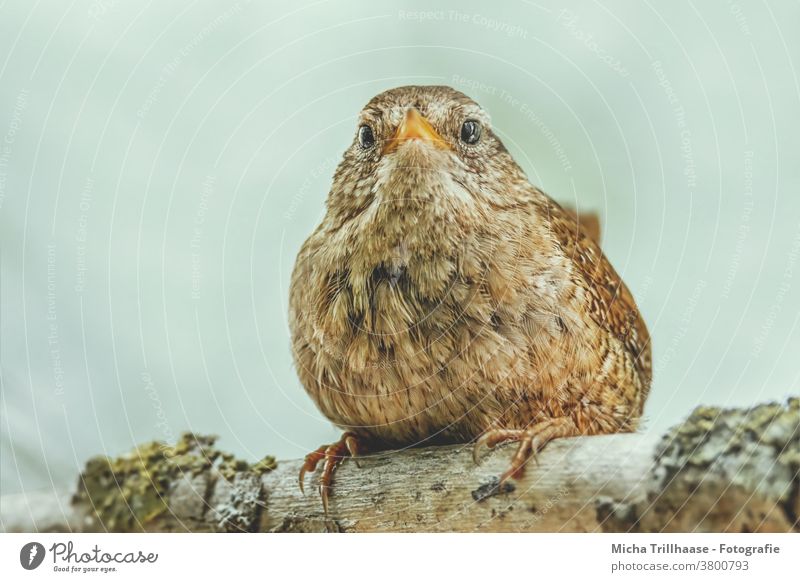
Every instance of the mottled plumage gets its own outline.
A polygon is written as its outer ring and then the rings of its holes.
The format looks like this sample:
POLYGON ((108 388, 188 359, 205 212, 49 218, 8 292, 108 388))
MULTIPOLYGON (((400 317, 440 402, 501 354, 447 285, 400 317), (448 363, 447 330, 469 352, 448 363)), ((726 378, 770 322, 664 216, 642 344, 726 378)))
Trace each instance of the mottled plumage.
MULTIPOLYGON (((300 379, 320 410, 351 437, 327 449, 328 458, 355 451, 356 445, 371 450, 428 443, 467 442, 482 436, 489 447, 504 440, 521 440, 520 454, 506 477, 518 474, 528 454, 557 436, 633 431, 641 414, 651 381, 649 336, 633 298, 596 243, 572 216, 530 183, 492 130, 487 114, 471 99, 448 87, 409 86, 391 90, 374 97, 361 113, 356 136, 335 173, 324 219, 300 250, 292 278, 289 315, 293 351, 300 379), (481 134, 476 143, 465 143, 463 124, 467 119, 480 123, 481 134)), ((309 456, 308 469, 327 456, 325 447, 309 456)))

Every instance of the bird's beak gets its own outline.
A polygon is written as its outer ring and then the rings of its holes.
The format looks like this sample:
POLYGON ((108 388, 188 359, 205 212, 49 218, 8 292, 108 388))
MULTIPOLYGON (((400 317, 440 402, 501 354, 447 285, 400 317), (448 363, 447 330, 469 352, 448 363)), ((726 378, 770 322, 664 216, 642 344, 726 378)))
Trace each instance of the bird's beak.
POLYGON ((383 153, 388 153, 394 150, 405 141, 415 139, 426 141, 437 147, 444 149, 449 149, 449 145, 444 140, 435 130, 425 117, 422 116, 417 109, 412 107, 407 110, 404 118, 398 127, 395 134, 391 139, 387 141, 383 149, 383 153))

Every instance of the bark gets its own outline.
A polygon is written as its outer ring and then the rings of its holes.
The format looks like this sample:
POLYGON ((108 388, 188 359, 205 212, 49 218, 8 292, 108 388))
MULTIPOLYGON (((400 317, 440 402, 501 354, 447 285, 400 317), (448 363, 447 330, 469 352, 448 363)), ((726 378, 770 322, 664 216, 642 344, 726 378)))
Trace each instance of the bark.
POLYGON ((512 443, 486 454, 478 465, 473 462, 471 445, 423 448, 387 452, 344 462, 336 474, 327 517, 314 485, 319 473, 307 476, 307 495, 301 493, 296 480, 302 460, 275 462, 270 458, 251 466, 215 449, 213 438, 186 434, 174 448, 151 442, 118 459, 93 458, 80 478, 76 492, 54 492, 2 497, 1 516, 4 531, 161 531, 360 532, 481 531, 571 532, 580 531, 800 531, 800 400, 792 398, 785 404, 766 404, 747 409, 698 408, 682 423, 664 435, 624 434, 563 439, 552 442, 528 467, 524 477, 498 489, 496 477, 506 469, 516 447, 512 443))

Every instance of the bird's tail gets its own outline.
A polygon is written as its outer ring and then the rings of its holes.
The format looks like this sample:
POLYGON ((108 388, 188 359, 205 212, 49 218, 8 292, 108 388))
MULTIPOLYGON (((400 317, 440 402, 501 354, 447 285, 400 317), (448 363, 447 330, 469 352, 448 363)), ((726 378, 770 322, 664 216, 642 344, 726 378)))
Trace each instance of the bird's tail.
POLYGON ((595 212, 580 212, 568 206, 564 206, 563 208, 568 215, 575 220, 585 233, 599 245, 600 244, 601 228, 599 215, 595 212))

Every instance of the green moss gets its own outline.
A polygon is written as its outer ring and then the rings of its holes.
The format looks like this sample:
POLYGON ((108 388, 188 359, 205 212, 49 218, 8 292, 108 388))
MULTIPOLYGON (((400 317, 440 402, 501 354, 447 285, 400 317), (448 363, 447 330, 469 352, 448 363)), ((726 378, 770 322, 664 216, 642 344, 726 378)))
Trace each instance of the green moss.
POLYGON ((758 405, 748 409, 724 409, 706 406, 697 407, 683 423, 675 427, 664 437, 660 457, 677 457, 679 462, 697 466, 704 466, 720 458, 758 444, 773 447, 785 457, 791 457, 797 445, 800 399, 790 397, 785 404, 769 403, 758 405))
POLYGON ((260 475, 273 470, 277 468, 277 464, 276 459, 272 456, 266 456, 260 461, 250 466, 250 470, 260 475))
POLYGON ((237 473, 252 472, 259 475, 276 467, 275 458, 267 457, 252 466, 228 453, 221 452, 214 447, 216 437, 183 433, 175 445, 171 447, 159 442, 149 442, 138 447, 129 453, 116 458, 101 456, 90 459, 80 478, 79 489, 74 500, 91 508, 108 531, 141 531, 168 511, 168 497, 171 487, 182 478, 192 478, 206 472, 212 480, 218 475, 230 481, 237 473))
POLYGON ((686 420, 669 431, 658 446, 656 457, 647 480, 646 498, 641 502, 604 498, 596 503, 597 519, 605 531, 787 531, 799 528, 800 500, 797 477, 800 472, 800 399, 792 396, 785 404, 767 403, 744 409, 727 409, 705 406, 697 407, 686 420))

